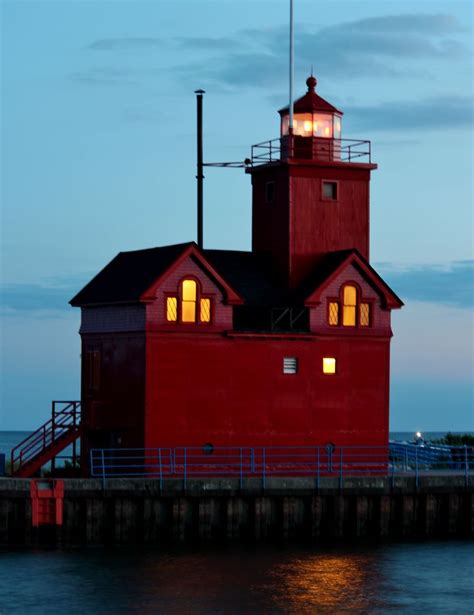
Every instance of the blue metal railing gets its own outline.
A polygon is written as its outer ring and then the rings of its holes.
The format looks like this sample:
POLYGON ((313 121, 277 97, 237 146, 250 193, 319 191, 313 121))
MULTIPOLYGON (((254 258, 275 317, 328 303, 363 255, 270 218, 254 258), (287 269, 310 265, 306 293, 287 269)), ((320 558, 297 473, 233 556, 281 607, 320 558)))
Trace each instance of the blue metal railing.
POLYGON ((190 447, 135 449, 114 448, 106 449, 92 449, 90 453, 91 476, 102 478, 105 485, 106 479, 124 477, 143 477, 159 479, 161 487, 166 480, 182 480, 185 489, 189 479, 224 478, 237 478, 241 488, 245 478, 260 478, 264 489, 269 477, 311 477, 318 489, 321 477, 338 477, 341 489, 346 478, 366 476, 389 476, 393 480, 399 476, 414 476, 417 487, 421 475, 432 474, 464 475, 466 487, 474 468, 474 447, 464 446, 419 446, 401 443, 390 443, 389 447, 357 446, 233 447, 190 447))

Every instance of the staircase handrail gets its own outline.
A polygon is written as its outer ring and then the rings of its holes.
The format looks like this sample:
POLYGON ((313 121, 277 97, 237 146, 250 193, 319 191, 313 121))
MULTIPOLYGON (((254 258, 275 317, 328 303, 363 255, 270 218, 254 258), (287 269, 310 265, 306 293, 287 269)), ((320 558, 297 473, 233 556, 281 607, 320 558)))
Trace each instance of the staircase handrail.
POLYGON ((11 450, 11 468, 12 474, 31 460, 38 454, 60 438, 68 431, 72 428, 77 429, 80 424, 80 401, 71 401, 53 401, 52 406, 52 418, 47 421, 40 427, 25 438, 11 450), (67 404, 64 408, 57 410, 56 404, 67 404))

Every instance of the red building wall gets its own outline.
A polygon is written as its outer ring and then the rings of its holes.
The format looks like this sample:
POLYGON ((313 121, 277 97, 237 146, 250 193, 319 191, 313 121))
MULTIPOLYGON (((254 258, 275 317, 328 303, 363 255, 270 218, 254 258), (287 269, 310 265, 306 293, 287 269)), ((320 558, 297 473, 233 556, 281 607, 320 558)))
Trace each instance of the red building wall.
POLYGON ((308 340, 275 339, 236 335, 230 339, 215 337, 203 339, 196 335, 152 336, 147 341, 146 412, 145 422, 146 446, 204 445, 209 442, 216 446, 325 444, 330 440, 337 445, 364 444, 385 445, 388 437, 389 338, 336 340, 320 338, 308 340), (322 374, 322 358, 326 356, 337 358, 337 375, 322 374), (283 374, 283 357, 296 357, 298 361, 298 374, 283 374))
POLYGON ((110 307, 86 308, 82 310, 81 336, 82 340, 81 365, 81 407, 83 428, 85 433, 81 439, 81 454, 86 465, 90 448, 97 447, 143 447, 144 434, 145 364, 145 306, 112 306, 110 307), (91 353, 96 353, 97 371, 95 382, 91 378, 91 353))

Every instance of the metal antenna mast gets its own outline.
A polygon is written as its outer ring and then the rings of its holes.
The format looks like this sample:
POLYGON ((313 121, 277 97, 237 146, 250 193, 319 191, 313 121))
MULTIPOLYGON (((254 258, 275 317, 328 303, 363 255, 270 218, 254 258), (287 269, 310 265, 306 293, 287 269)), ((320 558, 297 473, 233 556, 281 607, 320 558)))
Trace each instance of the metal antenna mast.
POLYGON ((197 173, 196 177, 197 181, 197 243, 199 248, 203 249, 203 181, 204 177, 203 170, 203 142, 202 119, 202 106, 204 90, 200 89, 195 91, 197 103, 197 173))
POLYGON ((289 131, 288 129, 289 135, 293 134, 294 115, 293 102, 293 93, 294 71, 294 21, 293 0, 290 0, 290 21, 289 44, 289 131))

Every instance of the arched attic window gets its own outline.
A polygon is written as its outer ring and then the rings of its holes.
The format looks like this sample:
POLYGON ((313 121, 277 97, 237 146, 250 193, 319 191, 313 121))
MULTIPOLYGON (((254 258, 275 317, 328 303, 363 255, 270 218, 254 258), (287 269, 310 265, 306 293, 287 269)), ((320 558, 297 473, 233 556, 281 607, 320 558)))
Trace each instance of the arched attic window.
POLYGON ((352 285, 345 285, 343 289, 343 326, 355 326, 356 324, 357 293, 356 287, 352 285))
POLYGON ((211 298, 202 295, 198 283, 193 278, 185 278, 180 282, 177 295, 169 296, 166 299, 166 318, 167 322, 177 322, 189 324, 198 323, 207 324, 211 322, 211 298))
POLYGON ((355 285, 351 284, 346 284, 341 287, 340 296, 339 300, 330 300, 328 306, 328 324, 331 326, 356 327, 367 327, 371 326, 371 303, 361 300, 361 293, 355 285))

